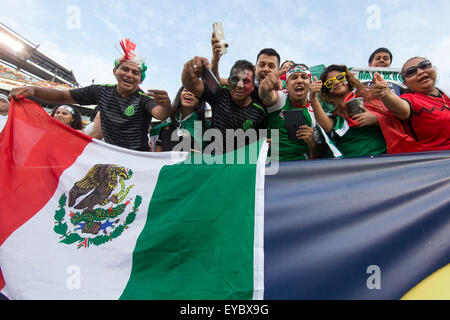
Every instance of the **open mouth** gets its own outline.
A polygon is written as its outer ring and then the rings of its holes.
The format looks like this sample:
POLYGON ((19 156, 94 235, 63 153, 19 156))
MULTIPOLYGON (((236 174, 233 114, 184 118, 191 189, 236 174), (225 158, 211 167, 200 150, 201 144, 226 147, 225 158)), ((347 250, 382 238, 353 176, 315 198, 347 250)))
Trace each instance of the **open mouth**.
POLYGON ((122 83, 128 86, 132 86, 134 83, 132 80, 128 79, 124 79, 123 78, 122 83))
POLYGON ((431 79, 428 75, 424 75, 418 78, 418 83, 420 83, 421 84, 426 82, 430 79, 431 79))
POLYGON ((188 104, 192 103, 194 100, 191 96, 184 96, 183 101, 188 104))
POLYGON ((306 89, 302 86, 296 86, 294 89, 296 94, 302 94, 305 90, 306 89))

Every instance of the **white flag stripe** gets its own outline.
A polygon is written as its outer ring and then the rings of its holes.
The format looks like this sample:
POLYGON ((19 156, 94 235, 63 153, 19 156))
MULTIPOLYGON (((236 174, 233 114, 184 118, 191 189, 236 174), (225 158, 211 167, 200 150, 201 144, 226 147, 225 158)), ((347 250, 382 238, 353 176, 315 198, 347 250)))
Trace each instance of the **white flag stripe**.
MULTIPOLYGON (((100 142, 95 141, 90 143, 72 166, 62 173, 57 190, 54 195, 42 209, 8 238, 0 248, 0 259, 2 263, 2 271, 6 284, 2 291, 7 296, 14 299, 118 299, 127 283, 131 272, 133 251, 138 237, 146 222, 148 206, 154 190, 160 170, 165 165, 171 165, 184 160, 188 153, 142 153, 123 149, 100 142), (94 245, 77 249, 77 243, 69 244, 60 243, 61 236, 54 231, 55 221, 55 211, 59 209, 59 200, 64 192, 67 196, 74 183, 82 179, 95 164, 105 164, 118 165, 132 170, 132 177, 125 182, 133 186, 126 197, 132 199, 128 207, 132 207, 137 195, 142 196, 142 202, 137 213, 135 221, 128 226, 118 238, 99 246, 94 245), (52 270, 42 270, 42 266, 47 266, 52 270)), ((117 192, 120 188, 119 183, 115 190, 117 192)), ((66 202, 66 215, 68 213, 66 202)))
POLYGON ((254 269, 254 273, 253 277, 254 281, 254 287, 253 300, 263 300, 264 296, 264 199, 265 169, 265 164, 269 146, 267 142, 264 142, 260 151, 256 171, 255 196, 255 209, 254 242, 254 259, 253 263, 254 269))

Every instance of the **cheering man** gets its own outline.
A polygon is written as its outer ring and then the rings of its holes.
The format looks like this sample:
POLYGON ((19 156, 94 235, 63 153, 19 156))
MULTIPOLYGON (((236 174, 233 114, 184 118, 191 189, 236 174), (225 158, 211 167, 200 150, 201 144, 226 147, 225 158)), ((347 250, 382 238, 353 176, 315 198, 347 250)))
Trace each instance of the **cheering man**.
POLYGON ((165 120, 169 115, 171 108, 170 100, 166 92, 159 90, 149 90, 149 97, 138 87, 145 78, 147 67, 142 59, 135 52, 136 45, 128 39, 120 41, 124 54, 115 60, 113 72, 117 81, 117 85, 93 85, 83 88, 63 91, 55 89, 30 86, 13 89, 10 94, 13 98, 18 99, 20 94, 26 97, 34 97, 51 104, 66 104, 97 105, 100 112, 96 120, 101 123, 101 131, 98 127, 94 132, 101 132, 105 142, 125 148, 140 151, 149 151, 148 135, 148 129, 151 122, 152 116, 160 120, 165 120))
MULTIPOLYGON (((184 87, 189 91, 209 103, 212 109, 212 127, 220 130, 225 139, 227 134, 227 129, 236 130, 235 135, 237 142, 233 147, 240 146, 244 144, 254 142, 245 140, 249 135, 240 133, 257 133, 251 137, 257 138, 258 134, 258 130, 266 128, 266 112, 259 101, 251 96, 255 86, 255 74, 253 64, 245 60, 240 60, 235 63, 230 71, 230 75, 228 79, 229 86, 221 86, 217 84, 213 87, 203 84, 204 72, 208 72, 209 63, 206 58, 196 57, 184 64, 182 75, 182 82, 184 87), (248 131, 253 128, 256 131, 248 131)), ((227 147, 226 151, 230 151, 227 147)))

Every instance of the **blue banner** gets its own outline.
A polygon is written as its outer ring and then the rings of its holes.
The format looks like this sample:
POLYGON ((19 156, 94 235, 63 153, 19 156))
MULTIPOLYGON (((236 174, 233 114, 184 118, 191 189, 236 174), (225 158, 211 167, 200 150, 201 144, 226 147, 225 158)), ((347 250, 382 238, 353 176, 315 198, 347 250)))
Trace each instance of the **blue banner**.
POLYGON ((450 263, 450 151, 430 153, 364 158, 320 160, 286 163, 282 163, 278 175, 266 176, 265 195, 265 299, 400 299, 421 281, 450 263))

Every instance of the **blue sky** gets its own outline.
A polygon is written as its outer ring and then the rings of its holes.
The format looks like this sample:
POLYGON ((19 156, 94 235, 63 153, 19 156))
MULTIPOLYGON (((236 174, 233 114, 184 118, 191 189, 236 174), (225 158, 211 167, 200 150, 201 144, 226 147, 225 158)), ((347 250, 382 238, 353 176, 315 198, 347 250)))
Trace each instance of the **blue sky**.
POLYGON ((89 85, 94 78, 96 83, 115 83, 112 73, 113 61, 118 55, 119 39, 129 36, 137 45, 137 51, 146 58, 149 73, 142 85, 143 89, 164 89, 173 98, 181 84, 181 71, 185 62, 197 55, 211 58, 210 39, 214 20, 223 22, 225 36, 230 45, 228 52, 222 59, 220 70, 221 76, 227 76, 231 66, 237 59, 246 59, 254 63, 258 52, 264 47, 272 47, 280 53, 282 62, 287 59, 305 63, 310 66, 337 63, 355 67, 367 66, 368 56, 378 47, 388 47, 394 54, 393 67, 400 68, 407 59, 414 56, 426 56, 438 67, 438 86, 450 93, 450 0, 426 1, 413 1, 393 0, 387 1, 319 0, 289 1, 285 0, 209 1, 192 0, 188 1, 165 0, 161 1, 79 0, 2 0, 0 21, 34 43, 40 45, 39 50, 74 72, 80 85, 89 85))

